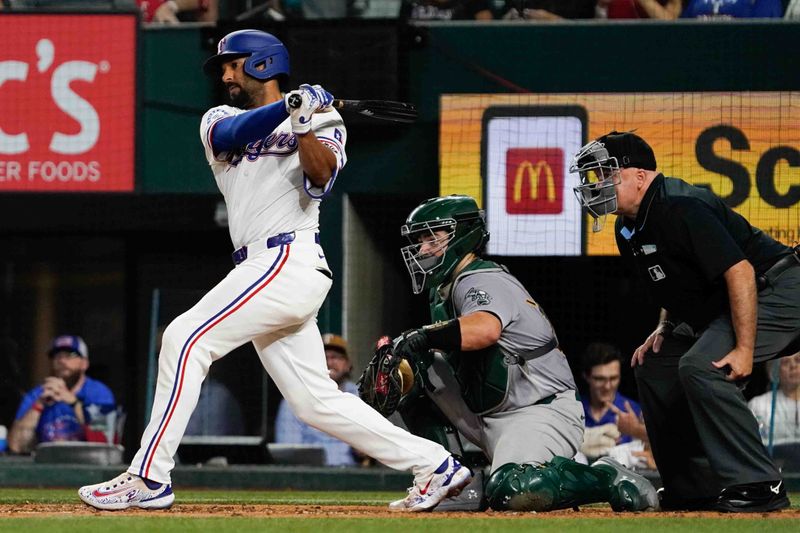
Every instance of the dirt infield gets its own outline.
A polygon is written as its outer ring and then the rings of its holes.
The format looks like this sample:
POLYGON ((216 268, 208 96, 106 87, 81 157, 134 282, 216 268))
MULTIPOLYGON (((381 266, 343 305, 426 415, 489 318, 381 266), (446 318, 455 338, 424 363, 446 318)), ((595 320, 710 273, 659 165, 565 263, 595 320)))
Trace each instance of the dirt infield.
MULTIPOLYGON (((422 519, 428 517, 455 518, 464 518, 480 516, 507 519, 529 518, 536 513, 502 512, 466 513, 462 512, 444 513, 412 513, 394 512, 381 507, 350 505, 260 505, 245 504, 239 505, 201 504, 177 504, 168 510, 154 511, 149 510, 99 511, 82 504, 54 504, 26 503, 17 505, 4 504, 0 505, 0 518, 25 517, 114 515, 119 516, 143 515, 193 517, 229 517, 244 516, 249 517, 302 518, 360 517, 369 518, 401 518, 422 519)), ((800 510, 792 509, 774 513, 752 514, 730 514, 711 512, 616 513, 607 508, 599 507, 586 507, 579 511, 567 510, 536 514, 538 518, 556 519, 561 518, 635 518, 639 517, 662 518, 670 517, 681 518, 710 518, 731 519, 760 517, 774 519, 800 519, 800 510)))

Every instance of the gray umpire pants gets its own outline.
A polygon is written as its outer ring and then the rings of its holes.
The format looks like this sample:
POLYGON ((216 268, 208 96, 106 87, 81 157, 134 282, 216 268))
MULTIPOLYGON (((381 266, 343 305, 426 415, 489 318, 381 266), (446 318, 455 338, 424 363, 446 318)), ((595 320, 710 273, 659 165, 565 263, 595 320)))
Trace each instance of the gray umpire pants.
MULTIPOLYGON (((703 331, 696 333, 686 324, 680 324, 669 337, 665 338, 659 353, 648 352, 643 365, 636 368, 636 376, 644 419, 656 462, 665 487, 674 496, 690 499, 714 497, 724 488, 734 485, 777 480, 781 477, 762 443, 755 418, 749 409, 739 386, 725 379, 725 372, 710 364, 726 355, 735 347, 735 336, 729 314, 717 318, 703 331)), ((800 334, 800 266, 785 270, 772 285, 758 293, 758 321, 754 360, 760 362, 789 354, 783 352, 800 334)))

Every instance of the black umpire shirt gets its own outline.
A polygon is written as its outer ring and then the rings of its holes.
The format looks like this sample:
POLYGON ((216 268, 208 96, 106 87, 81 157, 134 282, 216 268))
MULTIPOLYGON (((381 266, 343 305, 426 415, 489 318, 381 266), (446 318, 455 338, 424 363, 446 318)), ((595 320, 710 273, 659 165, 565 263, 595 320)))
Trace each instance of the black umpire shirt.
POLYGON ((763 273, 779 259, 793 252, 790 248, 776 241, 729 208, 722 200, 707 189, 693 186, 679 179, 665 177, 660 173, 650 185, 641 203, 635 221, 623 216, 618 216, 615 227, 617 246, 622 256, 632 261, 639 276, 647 287, 655 303, 668 311, 672 321, 684 321, 697 330, 706 326, 715 318, 730 308, 723 274, 732 266, 744 259, 749 260, 757 274, 763 273))

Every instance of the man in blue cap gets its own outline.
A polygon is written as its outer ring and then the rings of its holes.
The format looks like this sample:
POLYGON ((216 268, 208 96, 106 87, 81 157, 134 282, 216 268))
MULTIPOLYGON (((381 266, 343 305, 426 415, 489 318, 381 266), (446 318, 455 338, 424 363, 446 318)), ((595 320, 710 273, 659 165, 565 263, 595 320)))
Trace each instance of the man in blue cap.
POLYGON ((55 338, 48 353, 52 366, 52 374, 25 395, 19 407, 8 437, 9 450, 14 453, 29 453, 39 442, 66 441, 87 441, 87 428, 93 417, 113 411, 116 405, 113 393, 106 385, 85 375, 89 365, 87 345, 81 337, 74 335, 63 335, 55 338))

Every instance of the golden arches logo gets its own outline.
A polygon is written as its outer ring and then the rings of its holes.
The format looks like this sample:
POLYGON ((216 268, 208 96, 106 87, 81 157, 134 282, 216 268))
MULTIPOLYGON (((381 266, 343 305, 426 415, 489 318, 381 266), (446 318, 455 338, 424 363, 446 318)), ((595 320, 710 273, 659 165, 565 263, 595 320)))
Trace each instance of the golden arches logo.
POLYGON ((551 167, 547 161, 539 160, 534 166, 530 161, 526 160, 518 165, 515 176, 513 194, 513 200, 516 204, 522 201, 522 185, 527 173, 530 192, 530 198, 537 201, 539 190, 539 183, 542 176, 542 171, 544 171, 544 177, 546 184, 546 198, 548 202, 555 202, 557 198, 555 178, 551 167))

